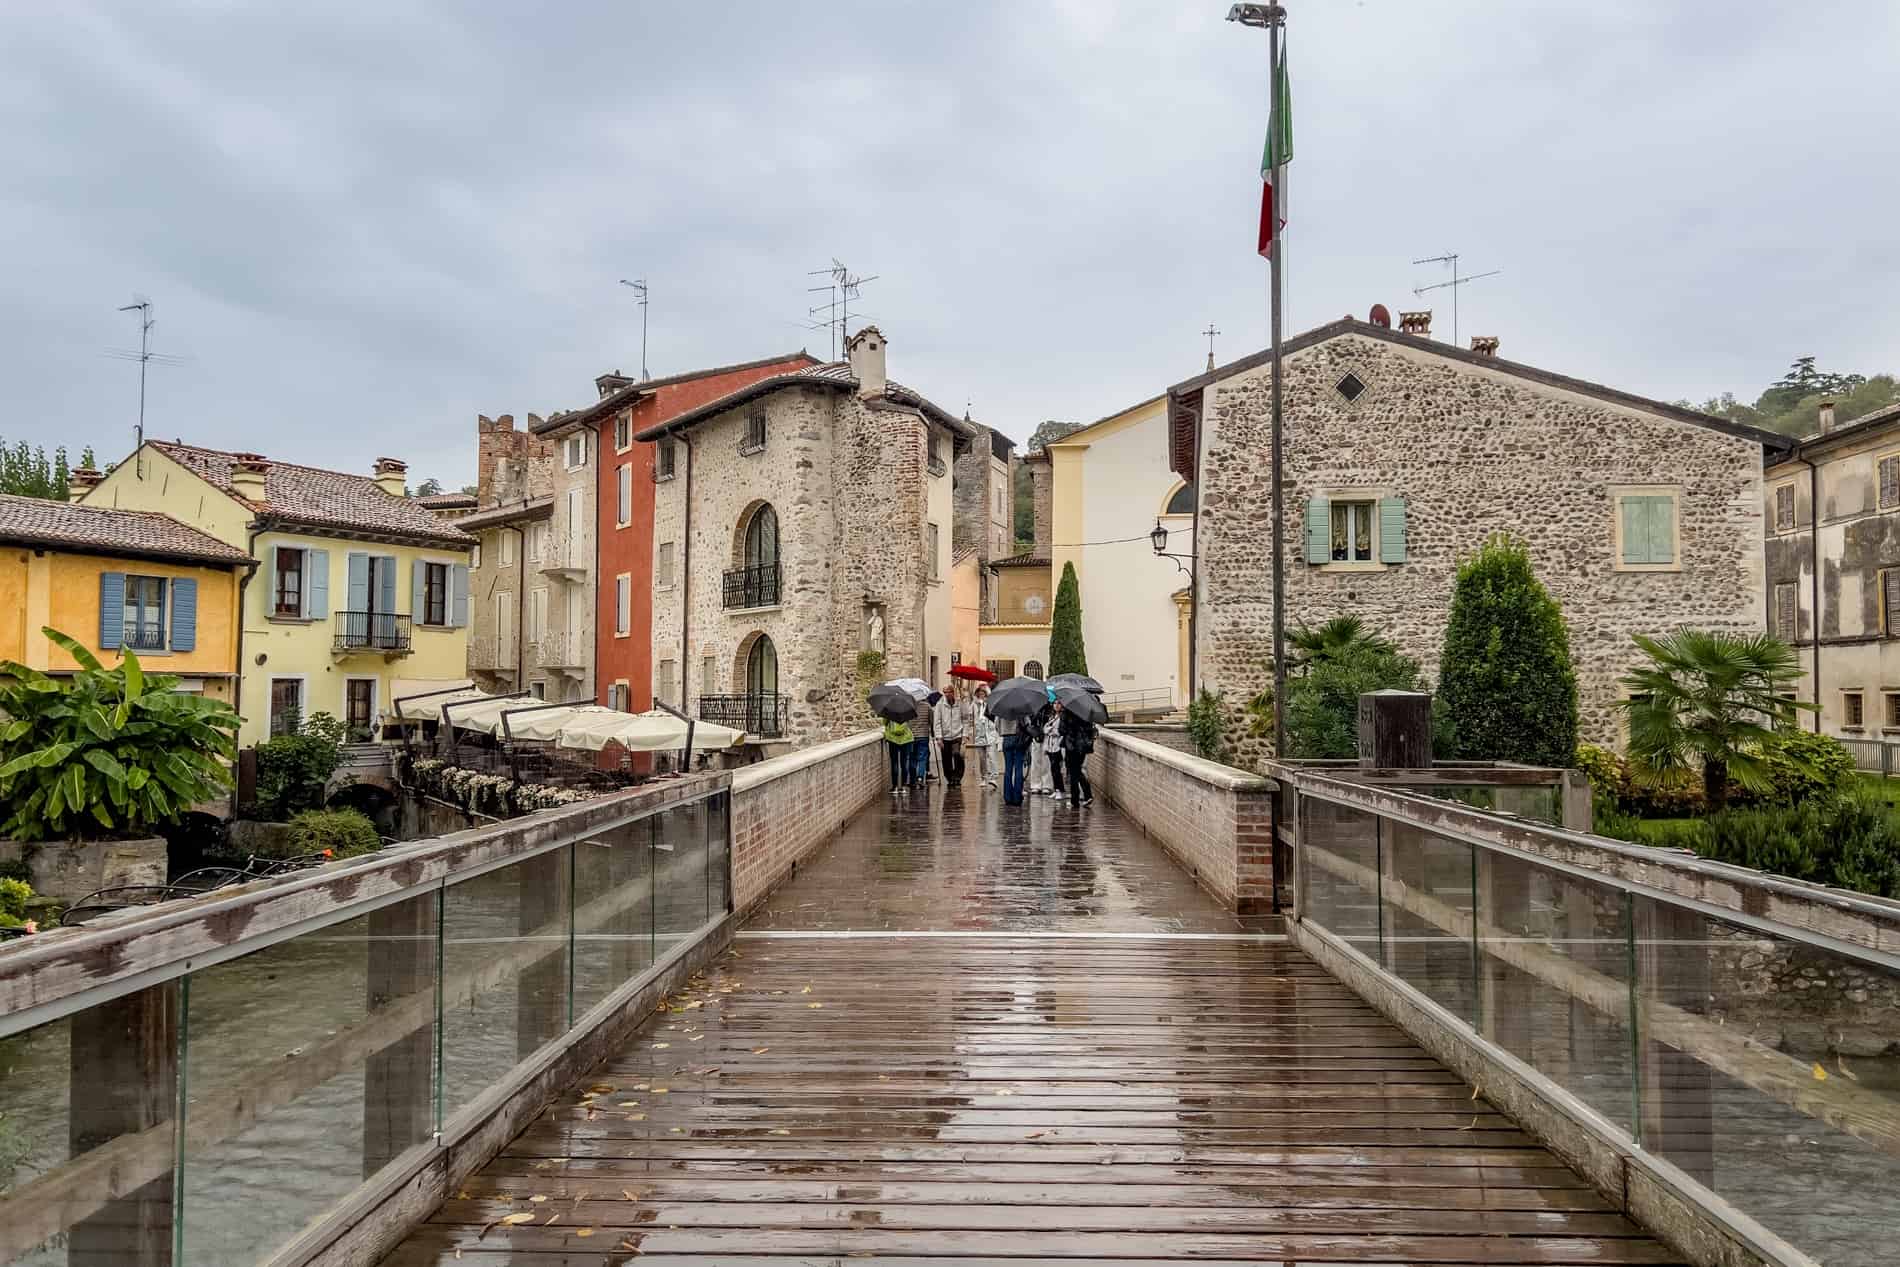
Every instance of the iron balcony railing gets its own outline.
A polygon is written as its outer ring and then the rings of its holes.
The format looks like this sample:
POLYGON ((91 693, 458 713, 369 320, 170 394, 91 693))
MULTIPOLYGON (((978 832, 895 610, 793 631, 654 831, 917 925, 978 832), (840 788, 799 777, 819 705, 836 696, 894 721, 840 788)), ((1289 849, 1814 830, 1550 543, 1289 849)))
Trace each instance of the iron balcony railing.
POLYGON ((724 609, 743 609, 776 605, 780 602, 782 582, 782 565, 772 563, 729 570, 724 573, 723 602, 724 609))
POLYGON ((945 460, 938 456, 932 455, 927 458, 927 469, 932 477, 942 477, 947 470, 945 460))
POLYGON ((373 651, 388 654, 408 653, 411 649, 411 616, 390 613, 363 611, 340 611, 335 614, 333 652, 373 651))
POLYGON ((136 625, 129 625, 124 628, 122 642, 124 648, 136 651, 154 651, 163 650, 165 645, 164 632, 162 626, 154 624, 136 625))
POLYGON ((699 702, 699 720, 729 726, 759 738, 778 738, 784 735, 788 727, 790 696, 774 693, 755 693, 740 695, 723 695, 701 696, 699 702))

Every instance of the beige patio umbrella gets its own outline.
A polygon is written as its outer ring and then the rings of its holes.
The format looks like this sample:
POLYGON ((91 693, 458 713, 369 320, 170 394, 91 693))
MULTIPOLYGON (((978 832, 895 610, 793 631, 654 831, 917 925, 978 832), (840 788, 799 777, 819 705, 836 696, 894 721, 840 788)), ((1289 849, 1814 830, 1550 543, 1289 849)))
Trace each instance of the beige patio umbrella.
MULTIPOLYGON (((609 743, 618 743, 630 752, 661 751, 682 747, 686 740, 687 723, 661 710, 638 714, 631 714, 594 706, 575 709, 560 729, 558 742, 564 747, 599 751, 609 743)), ((703 721, 693 723, 693 748, 699 751, 717 751, 732 747, 743 739, 743 733, 733 728, 703 721)))
POLYGON ((398 692, 391 710, 400 720, 439 721, 443 704, 464 704, 488 697, 487 693, 472 687, 450 693, 422 695, 416 698, 405 698, 398 692))

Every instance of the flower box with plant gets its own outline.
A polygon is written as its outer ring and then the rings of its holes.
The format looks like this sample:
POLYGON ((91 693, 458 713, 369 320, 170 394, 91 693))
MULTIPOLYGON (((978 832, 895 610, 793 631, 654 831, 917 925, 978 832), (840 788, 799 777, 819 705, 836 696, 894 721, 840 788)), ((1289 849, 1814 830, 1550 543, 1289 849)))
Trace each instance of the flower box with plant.
POLYGON ((12 661, 0 666, 0 837, 40 846, 20 850, 41 893, 67 900, 120 877, 108 874, 129 852, 121 846, 91 851, 98 859, 77 866, 80 843, 135 841, 146 853, 155 850, 161 880, 165 843, 155 835, 194 806, 229 794, 239 717, 226 703, 176 690, 177 677, 145 673, 135 653, 127 649, 119 666, 108 669, 80 642, 47 627, 43 635, 71 655, 80 668, 69 676, 53 676, 12 661), (72 842, 67 850, 48 850, 46 842, 72 842))

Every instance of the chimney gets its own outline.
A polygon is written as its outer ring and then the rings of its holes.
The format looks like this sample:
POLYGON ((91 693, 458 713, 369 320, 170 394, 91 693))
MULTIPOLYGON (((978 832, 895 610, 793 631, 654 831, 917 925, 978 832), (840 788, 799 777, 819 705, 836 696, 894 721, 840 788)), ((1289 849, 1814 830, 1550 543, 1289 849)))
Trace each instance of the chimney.
POLYGON ((69 502, 76 504, 82 501, 90 490, 101 482, 103 475, 97 469, 83 466, 69 471, 69 502))
POLYGON ((379 457, 374 463, 374 482, 380 490, 392 496, 401 497, 406 495, 406 463, 398 459, 386 457, 379 457))
POLYGON ((1400 313, 1400 332, 1423 338, 1431 338, 1431 310, 1400 313))
POLYGON ((616 370, 598 376, 595 380, 599 397, 603 399, 624 388, 632 385, 635 380, 622 374, 617 368, 616 370))
POLYGON ((867 325, 859 330, 846 344, 847 358, 852 375, 859 381, 859 395, 866 397, 882 396, 886 389, 886 342, 877 327, 867 325))
POLYGON ((1471 343, 1471 351, 1478 356, 1489 357, 1495 357, 1499 348, 1500 340, 1498 336, 1473 336, 1471 343))
POLYGON ((229 481, 233 494, 252 502, 263 503, 267 502, 266 479, 270 466, 268 459, 256 453, 234 453, 229 481))
POLYGON ((1052 538, 1052 511, 1053 501, 1052 464, 1046 449, 1037 449, 1023 458, 1023 463, 1029 468, 1032 491, 1032 536, 1034 553, 1039 556, 1047 556, 1051 548, 1052 538))
POLYGON ((1821 433, 1833 432, 1836 425, 1836 402, 1831 400, 1824 400, 1819 403, 1818 409, 1819 429, 1821 433))

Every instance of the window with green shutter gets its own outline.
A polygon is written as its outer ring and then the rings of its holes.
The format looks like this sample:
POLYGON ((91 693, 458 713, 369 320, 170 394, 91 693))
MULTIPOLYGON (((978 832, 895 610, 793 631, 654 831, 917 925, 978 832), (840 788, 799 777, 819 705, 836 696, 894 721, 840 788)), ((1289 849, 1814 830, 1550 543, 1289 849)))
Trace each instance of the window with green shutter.
POLYGON ((1677 562, 1675 496, 1669 493, 1630 493, 1619 496, 1620 534, 1620 562, 1627 566, 1667 566, 1677 562))

